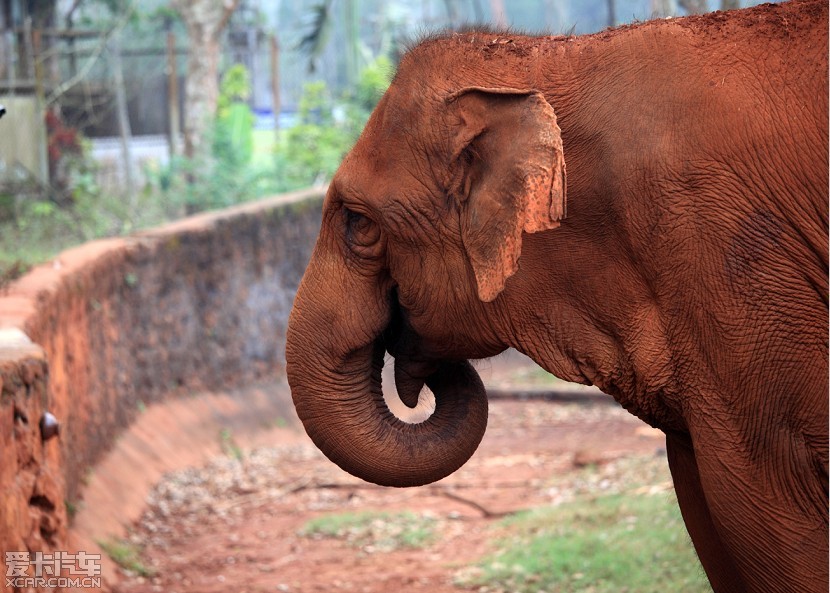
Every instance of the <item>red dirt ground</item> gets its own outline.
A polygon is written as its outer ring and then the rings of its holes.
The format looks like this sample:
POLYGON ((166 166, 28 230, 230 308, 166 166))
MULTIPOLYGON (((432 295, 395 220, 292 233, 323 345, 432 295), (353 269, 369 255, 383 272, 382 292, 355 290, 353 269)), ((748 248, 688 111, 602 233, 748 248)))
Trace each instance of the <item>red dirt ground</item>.
MULTIPOLYGON (((148 509, 132 529, 130 541, 143 548, 142 563, 156 573, 151 578, 128 574, 114 587, 119 593, 174 592, 356 591, 369 593, 410 592, 457 593, 462 590, 453 584, 454 574, 488 553, 498 519, 510 512, 565 501, 580 491, 598 492, 623 488, 628 477, 615 470, 622 457, 660 457, 664 444, 663 437, 614 404, 493 401, 488 429, 479 451, 460 471, 435 485, 413 489, 387 489, 364 483, 346 474, 323 457, 294 423, 272 430, 275 446, 254 449, 238 448, 232 435, 226 435, 226 456, 215 457, 208 465, 167 475, 148 497, 148 509), (325 514, 364 510, 405 510, 434 517, 439 538, 426 548, 384 551, 338 539, 309 538, 298 534, 307 521, 325 514), (588 465, 600 468, 590 473, 582 470, 588 465)), ((516 376, 513 360, 507 368, 491 368, 489 383, 516 376)), ((670 488, 666 470, 660 469, 645 478, 661 488, 670 488)), ((665 460, 645 465, 662 469, 665 460)))

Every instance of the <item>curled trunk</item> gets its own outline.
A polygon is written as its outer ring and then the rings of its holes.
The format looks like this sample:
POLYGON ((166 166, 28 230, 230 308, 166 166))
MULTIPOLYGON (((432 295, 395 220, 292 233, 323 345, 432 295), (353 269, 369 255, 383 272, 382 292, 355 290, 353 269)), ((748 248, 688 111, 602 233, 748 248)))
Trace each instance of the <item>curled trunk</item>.
POLYGON ((408 424, 394 416, 384 401, 381 385, 381 375, 388 337, 384 335, 392 319, 391 292, 380 291, 365 278, 357 276, 344 277, 342 272, 327 273, 316 263, 328 258, 313 258, 299 291, 289 322, 286 350, 287 374, 297 412, 308 434, 324 454, 346 471, 365 480, 387 486, 417 486, 437 481, 453 472, 466 462, 476 449, 486 429, 487 413, 486 391, 478 375, 468 361, 435 361, 428 364, 407 365, 407 353, 397 353, 404 372, 401 385, 406 384, 405 403, 411 407, 416 403, 419 383, 423 382, 434 392, 436 404, 434 413, 420 424, 408 424), (336 292, 349 298, 320 298, 325 294, 331 295, 333 278, 341 278, 344 283, 336 292), (336 301, 337 306, 325 306, 336 301))

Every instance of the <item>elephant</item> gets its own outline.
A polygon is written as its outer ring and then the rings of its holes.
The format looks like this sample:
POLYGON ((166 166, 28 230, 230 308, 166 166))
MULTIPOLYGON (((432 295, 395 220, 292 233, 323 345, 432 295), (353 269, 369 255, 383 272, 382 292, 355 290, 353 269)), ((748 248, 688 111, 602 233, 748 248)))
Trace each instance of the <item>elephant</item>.
POLYGON ((825 0, 798 1, 625 26, 586 36, 531 36, 481 29, 435 34, 415 44, 402 56, 393 80, 325 191, 320 232, 290 314, 286 340, 286 372, 298 416, 315 445, 343 469, 370 482, 397 487, 422 485, 444 478, 465 463, 479 444, 487 424, 487 393, 472 363, 514 347, 560 379, 597 386, 631 413, 665 433, 667 456, 683 520, 715 592, 827 591, 828 569, 828 7, 825 0), (435 412, 421 423, 404 423, 383 403, 381 373, 387 353, 394 358, 395 383, 401 402, 413 408, 426 385, 435 395, 435 412))

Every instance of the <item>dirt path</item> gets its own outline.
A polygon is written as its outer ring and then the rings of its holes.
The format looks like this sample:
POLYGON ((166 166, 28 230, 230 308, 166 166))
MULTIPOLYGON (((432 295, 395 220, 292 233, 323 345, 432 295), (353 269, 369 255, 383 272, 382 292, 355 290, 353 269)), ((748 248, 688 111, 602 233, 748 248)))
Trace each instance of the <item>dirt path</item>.
MULTIPOLYGON (((623 488, 634 472, 660 487, 668 487, 661 436, 615 405, 500 401, 492 402, 488 429, 479 451, 462 469, 434 486, 405 490, 380 488, 352 478, 325 459, 297 427, 279 428, 279 445, 252 449, 238 448, 230 435, 225 444, 227 455, 217 457, 203 467, 169 474, 151 493, 147 509, 129 539, 143 549, 142 563, 154 571, 154 577, 128 575, 115 589, 123 593, 174 592, 357 591, 371 593, 408 592, 459 593, 452 580, 459 570, 486 554, 498 519, 510 512, 565 501, 580 491, 603 492, 623 488), (407 511, 433 519, 437 538, 424 548, 386 550, 379 546, 352 541, 298 535, 309 520, 329 514, 364 510, 407 511), (583 471, 584 466, 597 466, 596 471, 583 471)), ((490 372, 490 384, 515 376, 515 368, 501 369, 498 362, 490 372)))

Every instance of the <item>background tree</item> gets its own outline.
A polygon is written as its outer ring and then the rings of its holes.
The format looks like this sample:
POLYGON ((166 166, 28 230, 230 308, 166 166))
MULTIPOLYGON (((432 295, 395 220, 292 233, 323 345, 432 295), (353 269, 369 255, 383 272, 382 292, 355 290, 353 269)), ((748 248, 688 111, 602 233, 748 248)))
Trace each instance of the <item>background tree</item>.
POLYGON ((185 24, 188 34, 188 58, 187 75, 184 93, 187 113, 185 120, 185 154, 191 158, 204 155, 207 151, 206 138, 208 129, 212 124, 216 111, 219 93, 218 76, 221 45, 220 41, 221 35, 240 0, 172 0, 171 4, 180 14, 185 24))
POLYGON ((309 72, 315 72, 316 63, 321 57, 330 38, 334 21, 339 18, 344 25, 345 35, 345 45, 343 49, 345 60, 346 79, 348 86, 357 83, 362 67, 359 48, 360 43, 358 22, 359 17, 357 0, 342 0, 338 3, 338 7, 341 11, 340 15, 335 14, 333 6, 333 0, 324 0, 311 7, 310 27, 307 32, 299 41, 298 48, 308 56, 309 62, 309 72))

